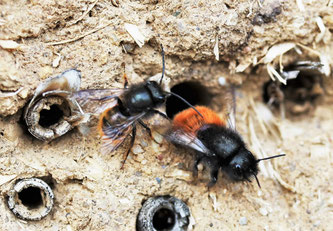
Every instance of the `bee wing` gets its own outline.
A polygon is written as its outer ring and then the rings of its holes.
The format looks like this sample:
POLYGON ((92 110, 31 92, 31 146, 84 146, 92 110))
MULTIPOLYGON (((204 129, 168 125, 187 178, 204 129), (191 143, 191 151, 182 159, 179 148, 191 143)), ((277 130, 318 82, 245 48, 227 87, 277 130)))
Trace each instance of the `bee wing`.
POLYGON ((209 150, 194 134, 183 131, 185 130, 179 129, 175 129, 177 130, 172 130, 170 131, 165 135, 167 140, 171 141, 172 143, 177 144, 184 147, 187 147, 205 154, 205 155, 210 156, 215 156, 215 154, 210 151, 209 150))
POLYGON ((72 97, 76 100, 81 107, 84 112, 87 113, 95 114, 99 114, 106 110, 107 108, 111 108, 117 105, 117 98, 122 94, 123 94, 126 89, 115 88, 113 89, 90 89, 78 91, 74 93, 73 93, 72 97))
POLYGON ((132 126, 135 122, 146 114, 147 113, 141 113, 137 115, 129 117, 126 117, 122 116, 116 108, 114 108, 112 114, 113 112, 113 117, 112 121, 110 121, 104 120, 100 128, 103 134, 102 137, 102 153, 109 153, 116 150, 124 141, 128 136, 132 130, 132 126))
POLYGON ((229 104, 228 105, 228 113, 229 111, 227 118, 228 116, 227 120, 228 128, 233 129, 231 130, 236 130, 236 91, 235 86, 232 85, 230 90, 231 98, 232 98, 231 101, 233 101, 229 104))

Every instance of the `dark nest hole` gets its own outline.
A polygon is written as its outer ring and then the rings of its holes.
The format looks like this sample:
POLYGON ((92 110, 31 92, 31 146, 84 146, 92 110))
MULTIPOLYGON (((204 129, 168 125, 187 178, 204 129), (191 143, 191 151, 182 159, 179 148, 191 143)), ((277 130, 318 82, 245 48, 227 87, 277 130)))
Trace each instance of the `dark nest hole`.
POLYGON ((137 217, 136 226, 136 230, 138 231, 157 230, 155 231, 187 230, 189 222, 190 212, 188 206, 184 202, 177 198, 171 196, 165 195, 167 196, 159 196, 148 198, 143 204, 141 208, 137 217))
POLYGON ((43 205, 43 199, 41 193, 42 193, 40 188, 31 186, 24 189, 20 192, 18 193, 18 197, 24 206, 25 206, 29 209, 33 209, 37 208, 42 205, 43 205))
MULTIPOLYGON (((171 88, 171 92, 175 93, 182 97, 193 106, 198 105, 202 105, 207 106, 211 103, 211 99, 213 96, 207 88, 198 82, 190 81, 186 82, 183 82, 176 85, 171 88)), ((180 112, 189 107, 188 105, 178 98, 174 96, 171 96, 167 98, 166 103, 166 111, 167 115, 169 118, 173 118, 178 112, 180 112)))
POLYGON ((153 227, 157 230, 171 230, 175 224, 176 215, 175 215, 174 211, 171 210, 167 208, 161 208, 157 210, 153 216, 153 227))
POLYGON ((62 117, 64 116, 64 112, 63 111, 59 106, 59 105, 54 104, 50 106, 50 110, 45 109, 41 110, 40 114, 39 125, 45 128, 49 127, 59 122, 62 117))

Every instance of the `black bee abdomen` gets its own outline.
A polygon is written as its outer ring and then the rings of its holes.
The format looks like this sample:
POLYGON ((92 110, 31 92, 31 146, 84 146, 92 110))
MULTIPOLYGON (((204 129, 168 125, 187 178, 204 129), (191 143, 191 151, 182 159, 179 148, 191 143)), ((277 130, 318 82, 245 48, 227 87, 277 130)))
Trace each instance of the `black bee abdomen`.
POLYGON ((223 160, 230 160, 237 152, 240 148, 245 146, 245 145, 240 136, 234 131, 225 127, 220 126, 213 124, 208 124, 210 125, 205 125, 197 132, 197 136, 205 145, 208 149, 215 153, 217 157, 221 158, 223 160))

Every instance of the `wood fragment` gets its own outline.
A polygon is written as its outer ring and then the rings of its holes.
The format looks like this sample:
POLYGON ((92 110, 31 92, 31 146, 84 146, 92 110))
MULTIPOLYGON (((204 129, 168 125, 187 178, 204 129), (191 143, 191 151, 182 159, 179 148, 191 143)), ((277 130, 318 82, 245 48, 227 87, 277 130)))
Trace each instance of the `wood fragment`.
POLYGON ((105 28, 111 24, 113 23, 111 22, 105 25, 98 27, 90 31, 72 39, 65 40, 53 42, 44 43, 48 46, 51 46, 60 45, 73 42, 81 39, 87 36, 96 32, 105 28))
POLYGON ((124 25, 126 30, 131 36, 140 48, 141 47, 145 44, 144 43, 145 37, 144 36, 140 31, 138 27, 139 26, 137 26, 133 24, 125 23, 125 25, 124 25))
POLYGON ((214 56, 215 54, 215 58, 218 62, 219 60, 219 49, 218 45, 219 39, 218 41, 218 36, 216 36, 214 49, 213 50, 214 56))
POLYGON ((13 92, 1 92, 0 90, 0 98, 2 98, 11 97, 17 95, 22 89, 23 91, 23 87, 19 88, 17 91, 13 92))
POLYGON ((318 27, 320 31, 320 33, 316 36, 315 41, 317 43, 318 43, 324 38, 326 30, 326 28, 321 17, 316 17, 316 22, 318 27))
POLYGON ((95 0, 82 15, 76 20, 72 23, 68 24, 71 25, 73 25, 77 23, 83 19, 93 8, 97 3, 99 0, 95 0))
POLYGON ((22 46, 22 44, 20 44, 12 40, 0 40, 0 47, 4 49, 12 50, 16 50, 21 48, 22 46))
POLYGON ((297 5, 299 9, 301 12, 305 11, 305 8, 302 0, 296 0, 297 5))

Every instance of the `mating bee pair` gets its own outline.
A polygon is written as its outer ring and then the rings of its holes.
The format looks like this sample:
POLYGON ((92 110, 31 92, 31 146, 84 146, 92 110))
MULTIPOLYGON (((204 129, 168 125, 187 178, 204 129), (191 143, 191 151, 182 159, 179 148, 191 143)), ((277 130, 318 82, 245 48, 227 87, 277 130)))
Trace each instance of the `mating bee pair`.
POLYGON ((160 81, 149 81, 129 86, 126 75, 124 75, 125 83, 123 89, 98 89, 94 90, 90 89, 75 92, 73 96, 79 104, 86 108, 88 113, 100 113, 98 126, 98 130, 102 138, 102 152, 107 153, 116 150, 131 133, 131 139, 129 147, 123 158, 122 169, 130 151, 134 144, 136 133, 136 128, 139 123, 151 136, 151 129, 142 121, 153 115, 157 114, 167 119, 169 118, 162 112, 156 109, 166 101, 166 98, 172 95, 177 97, 187 104, 189 108, 179 113, 174 117, 171 129, 165 135, 166 139, 173 143, 195 151, 196 155, 196 159, 194 167, 194 173, 197 174, 197 166, 202 160, 210 166, 211 180, 209 186, 214 185, 217 180, 218 172, 220 168, 234 181, 250 181, 252 175, 260 186, 257 176, 258 172, 258 162, 264 160, 284 156, 284 154, 261 159, 256 159, 252 153, 248 150, 240 135, 234 129, 226 127, 226 120, 221 118, 214 112, 207 107, 199 106, 194 107, 180 96, 172 92, 167 92, 162 89, 161 85, 165 71, 165 66, 164 51, 162 46, 162 58, 163 66, 162 75, 160 81))

